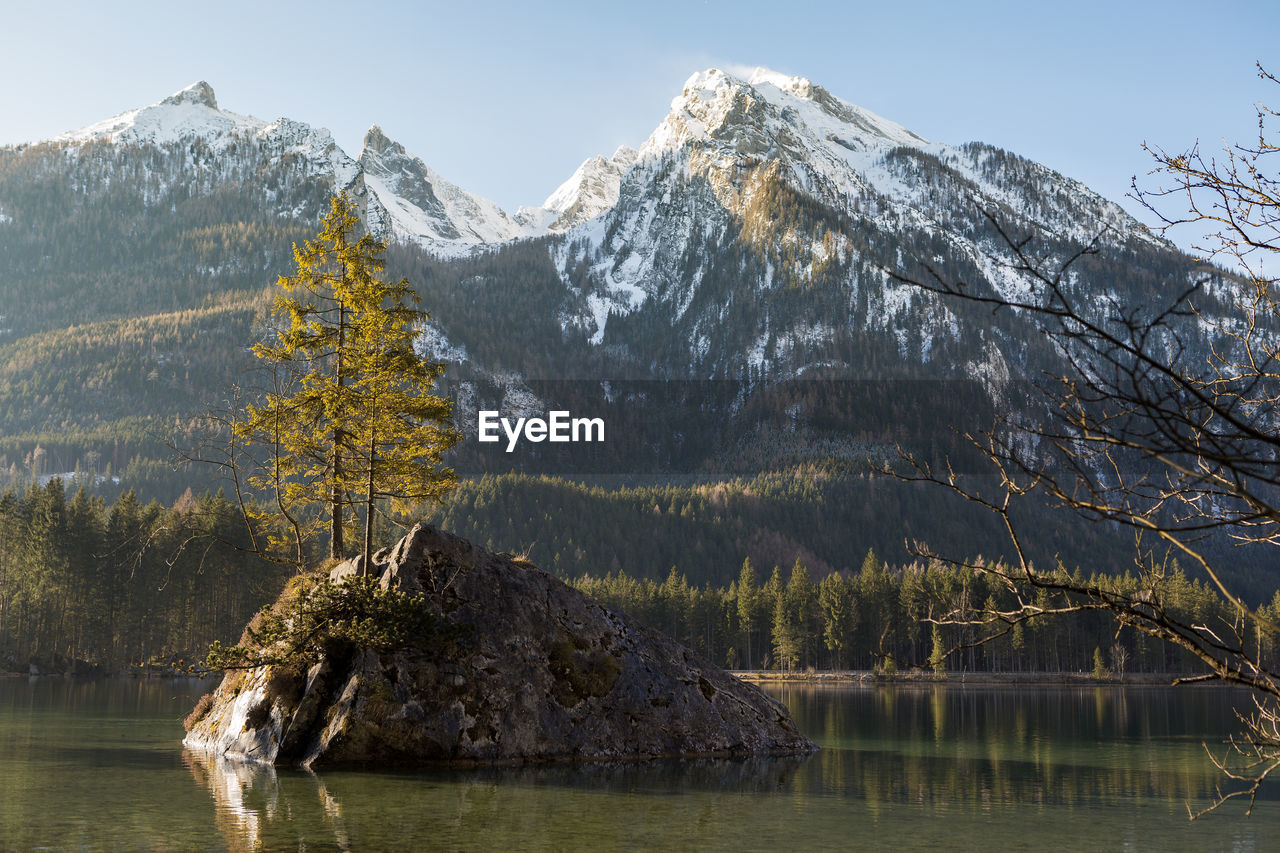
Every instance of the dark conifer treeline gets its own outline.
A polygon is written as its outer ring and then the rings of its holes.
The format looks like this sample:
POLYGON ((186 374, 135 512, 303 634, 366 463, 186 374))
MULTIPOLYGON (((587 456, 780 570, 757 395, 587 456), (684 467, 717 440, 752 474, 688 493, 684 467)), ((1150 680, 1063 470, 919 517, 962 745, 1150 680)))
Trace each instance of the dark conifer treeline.
POLYGON ((201 661, 211 640, 234 641, 254 612, 277 596, 289 570, 236 550, 247 545, 245 527, 236 506, 220 495, 194 498, 189 493, 168 510, 155 501, 143 506, 131 490, 110 505, 81 489, 68 499, 60 478, 41 486, 32 486, 20 495, 10 490, 0 495, 0 669, 24 669, 30 661, 62 670, 79 661, 115 672, 129 665, 159 660, 201 661))
MULTIPOLYGON (((1111 674, 1201 672, 1204 666, 1182 650, 1126 629, 1117 635, 1115 620, 1103 610, 1032 622, 986 643, 974 645, 981 628, 928 622, 954 612, 973 616, 985 608, 1012 606, 1006 589, 991 575, 934 561, 889 568, 869 550, 858 572, 830 574, 818 581, 799 559, 786 572, 777 566, 762 580, 748 558, 737 579, 726 586, 694 586, 674 568, 663 582, 620 574, 578 578, 573 585, 607 606, 623 610, 731 668, 788 670, 827 669, 893 670, 904 667, 973 672, 1096 672, 1100 666, 1111 674)), ((1227 627, 1231 622, 1231 608, 1207 585, 1176 570, 1165 581, 1162 592, 1170 612, 1187 623, 1227 627)), ((1135 577, 1093 574, 1088 583, 1125 591, 1140 588, 1135 577)), ((1279 591, 1262 613, 1272 619, 1280 618, 1279 591)))

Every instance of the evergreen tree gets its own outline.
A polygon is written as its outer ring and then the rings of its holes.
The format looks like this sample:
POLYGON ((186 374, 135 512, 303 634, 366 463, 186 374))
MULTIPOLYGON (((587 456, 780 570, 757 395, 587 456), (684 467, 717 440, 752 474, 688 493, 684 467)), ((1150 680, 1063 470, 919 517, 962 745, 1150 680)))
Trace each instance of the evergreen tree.
MULTIPOLYGON (((773 662, 776 667, 781 662, 776 658, 779 629, 778 623, 781 613, 785 620, 784 586, 781 577, 781 571, 779 566, 775 564, 768 580, 762 588, 760 598, 762 607, 772 620, 771 624, 775 657, 773 662)), ((769 668, 769 663, 767 659, 763 664, 763 668, 769 668)))
POLYGON ((935 623, 932 627, 932 637, 931 652, 929 661, 930 667, 935 673, 940 674, 945 673, 945 667, 947 655, 947 650, 939 626, 935 623))
POLYGON ((299 563, 303 559, 303 539, 314 525, 308 513, 323 506, 329 531, 331 558, 346 557, 344 533, 352 506, 356 517, 363 513, 363 553, 366 569, 371 558, 374 518, 378 500, 389 498, 403 505, 435 502, 456 483, 452 471, 440 467, 441 454, 459 440, 451 422, 451 402, 430 393, 445 366, 419 358, 413 344, 427 314, 410 305, 418 301, 407 280, 391 283, 379 279, 385 246, 367 234, 355 238, 360 224, 353 201, 344 192, 333 198, 320 235, 293 249, 298 271, 277 281, 283 292, 275 302, 276 321, 281 327, 274 341, 258 343, 252 350, 271 367, 272 391, 261 406, 249 406, 237 437, 266 446, 266 462, 250 482, 276 495, 276 510, 292 528, 299 563))
POLYGON ((748 556, 744 559, 736 590, 736 601, 739 626, 744 635, 746 646, 746 657, 745 668, 751 669, 753 660, 752 651, 752 634, 758 627, 756 617, 761 592, 751 560, 748 556))
POLYGON ((800 628, 795 613, 788 596, 785 592, 774 601, 773 642, 777 667, 785 671, 790 671, 796 667, 800 660, 801 648, 800 628))
POLYGON ((883 660, 890 652, 896 621, 897 592, 889 575, 873 550, 869 548, 855 581, 857 596, 862 605, 864 633, 863 639, 864 647, 876 660, 883 660))
POLYGON ((794 630, 797 662, 802 666, 814 664, 816 657, 816 647, 821 631, 819 627, 818 591, 811 578, 808 568, 797 558, 793 566, 784 596, 790 624, 794 630))
POLYGON ((818 600, 824 628, 823 636, 826 649, 832 653, 834 669, 842 669, 845 661, 845 652, 848 647, 855 616, 850 585, 840 573, 831 573, 818 586, 818 600))
POLYGON ((1107 677, 1108 671, 1101 647, 1095 647, 1093 658, 1093 675, 1095 679, 1102 680, 1107 677))

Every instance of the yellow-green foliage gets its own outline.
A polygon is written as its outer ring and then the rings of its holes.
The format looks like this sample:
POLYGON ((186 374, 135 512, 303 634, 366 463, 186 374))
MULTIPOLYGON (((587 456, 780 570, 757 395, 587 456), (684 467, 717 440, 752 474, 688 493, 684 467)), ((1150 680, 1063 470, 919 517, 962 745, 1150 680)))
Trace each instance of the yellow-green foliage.
POLYGON ((278 497, 273 509, 289 521, 299 556, 304 552, 302 542, 322 524, 328 524, 332 558, 345 557, 345 528, 355 514, 364 513, 363 555, 370 559, 375 501, 388 500, 395 504, 434 502, 456 484, 452 471, 441 467, 441 454, 459 440, 451 423, 452 403, 431 391, 444 366, 419 357, 413 344, 427 315, 411 305, 419 300, 407 281, 381 281, 385 246, 368 235, 355 237, 360 225, 354 202, 343 193, 334 197, 319 236, 294 247, 296 273, 279 279, 280 292, 274 306, 278 335, 253 347, 253 352, 272 368, 274 388, 261 405, 250 405, 235 430, 240 438, 263 446, 267 462, 251 476, 252 485, 278 497))

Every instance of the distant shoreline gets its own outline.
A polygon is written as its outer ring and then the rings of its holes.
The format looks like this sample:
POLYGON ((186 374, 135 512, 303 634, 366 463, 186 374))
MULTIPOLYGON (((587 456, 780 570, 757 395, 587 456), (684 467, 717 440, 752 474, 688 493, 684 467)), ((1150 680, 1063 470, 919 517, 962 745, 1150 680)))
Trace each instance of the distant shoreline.
MULTIPOLYGON (((745 682, 761 685, 804 684, 828 686, 879 686, 883 685, 908 686, 982 686, 986 687, 1045 686, 1173 686, 1174 680, 1180 677, 1195 677, 1195 673, 1136 673, 1100 678, 1084 672, 950 672, 943 674, 920 671, 908 671, 887 675, 867 670, 786 672, 766 670, 729 670, 730 674, 745 682)), ((213 671, 197 672, 179 672, 166 668, 136 668, 128 671, 113 673, 67 673, 51 672, 27 673, 16 671, 0 670, 0 678, 61 678, 83 680, 119 678, 124 679, 195 679, 220 677, 222 673, 213 671)), ((1194 686, 1225 686, 1221 682, 1207 681, 1194 686)))
MULTIPOLYGON (((1078 672, 950 672, 943 674, 915 671, 901 672, 889 675, 864 670, 844 671, 788 672, 754 670, 744 671, 729 670, 731 674, 743 681, 759 685, 778 684, 858 685, 873 686, 877 685, 1016 686, 1171 686, 1178 677, 1194 677, 1195 673, 1129 673, 1119 676, 1095 677, 1092 673, 1078 672)), ((1203 683, 1208 686, 1223 686, 1221 682, 1211 681, 1203 683)))
POLYGON ((49 671, 27 672, 7 670, 0 670, 0 679, 34 678, 80 680, 84 681, 102 679, 202 679, 222 676, 223 672, 214 670, 192 671, 179 671, 169 668, 150 668, 136 667, 124 671, 112 672, 93 671, 89 672, 71 672, 49 671))

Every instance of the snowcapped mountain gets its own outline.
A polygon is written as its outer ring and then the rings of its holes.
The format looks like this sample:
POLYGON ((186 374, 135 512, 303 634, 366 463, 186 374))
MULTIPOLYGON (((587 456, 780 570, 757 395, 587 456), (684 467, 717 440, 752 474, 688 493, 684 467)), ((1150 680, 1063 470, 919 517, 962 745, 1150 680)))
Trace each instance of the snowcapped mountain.
POLYGON ((329 131, 283 117, 271 123, 219 108, 213 88, 202 80, 156 103, 59 136, 52 142, 83 146, 87 143, 165 147, 196 141, 226 160, 243 155, 236 146, 261 146, 271 158, 289 157, 304 164, 308 175, 328 181, 333 189, 348 190, 364 203, 368 226, 379 238, 415 242, 445 254, 455 254, 469 246, 518 238, 536 232, 511 218, 494 203, 471 194, 442 178, 375 126, 367 132, 359 159, 353 159, 337 145, 329 131))
MULTIPOLYGON (((1009 297, 1024 291, 1026 282, 1008 269, 1013 258, 994 232, 985 212, 998 211, 1060 242, 1087 242, 1099 235, 1113 249, 1133 244, 1160 251, 1170 248, 1114 204, 1045 167, 982 144, 955 146, 930 142, 902 126, 842 100, 808 80, 759 69, 745 78, 714 69, 691 76, 665 119, 641 147, 619 183, 616 203, 592 207, 593 219, 580 218, 551 251, 565 282, 580 272, 562 311, 566 329, 577 329, 593 343, 645 349, 642 343, 613 336, 608 325, 643 308, 665 316, 690 344, 688 363, 707 375, 795 375, 814 364, 816 350, 839 348, 840 337, 873 330, 893 334, 903 355, 927 362, 937 342, 963 338, 953 307, 894 280, 884 272, 929 246, 925 257, 963 268, 967 280, 981 281, 1009 297), (816 289, 835 310, 822 317, 806 309, 768 310, 761 294, 816 289), (765 309, 729 325, 752 332, 725 345, 726 321, 744 301, 765 309), (731 286, 711 284, 732 261, 731 286)), ((565 208, 571 190, 592 180, 606 188, 594 197, 612 199, 611 173, 600 159, 589 161, 551 200, 565 208)))
POLYGON ((620 146, 610 158, 596 157, 584 161, 570 178, 553 192, 542 205, 542 209, 555 215, 545 227, 546 231, 564 231, 578 224, 594 218, 607 211, 618 203, 622 177, 637 160, 638 152, 627 146, 620 146))
POLYGON ((70 142, 105 141, 122 143, 133 142, 163 144, 199 137, 212 144, 228 144, 237 133, 255 133, 267 126, 262 120, 219 109, 213 88, 206 82, 200 81, 150 106, 127 111, 111 118, 55 137, 54 142, 70 142))
MULTIPOLYGON (((526 258, 520 241, 541 240, 554 278, 539 290, 540 307, 565 345, 603 351, 618 370, 669 377, 781 379, 837 369, 865 373, 869 364, 946 365, 960 356, 981 375, 1012 376, 1011 360, 1028 363, 1021 330, 983 327, 956 315, 962 308, 894 280, 888 270, 917 269, 921 260, 1012 298, 1028 287, 990 219, 996 214, 1064 249, 1099 237, 1112 253, 1173 251, 1114 204, 1046 167, 978 142, 957 146, 936 142, 838 97, 809 80, 760 69, 744 75, 713 69, 691 75, 664 119, 642 145, 587 160, 539 206, 511 213, 450 183, 374 125, 354 160, 322 129, 284 118, 270 123, 222 110, 207 82, 197 83, 155 104, 61 136, 54 144, 97 150, 90 143, 161 148, 170 152, 168 175, 143 198, 160 204, 174 184, 225 181, 265 169, 279 175, 265 185, 266 203, 301 220, 315 220, 315 195, 343 188, 359 199, 374 235, 445 259, 465 257, 477 247, 526 258)), ((450 345, 481 353, 470 330, 442 315, 437 332, 450 345)), ((493 369, 525 374, 525 359, 511 351, 493 369)), ((1102 282, 1080 281, 1080 286, 1118 293, 1113 267, 1102 282)))
MULTIPOLYGON (((572 392, 583 407, 606 399, 620 418, 643 411, 653 444, 680 435, 689 459, 727 439, 726 420, 782 419, 789 431, 812 410, 820 382, 974 379, 988 404, 1020 406, 1007 389, 1060 365, 1062 355, 1018 312, 993 313, 902 284, 891 273, 926 275, 925 266, 973 288, 1015 297, 1029 288, 999 230, 1035 236, 1037 253, 1060 258, 1097 237, 1099 250, 1074 267, 1068 284, 1105 312, 1110 301, 1140 305, 1196 272, 1196 263, 1155 237, 1114 204, 1046 167, 985 144, 931 142, 810 82, 762 69, 743 75, 713 69, 690 76, 657 129, 639 146, 588 159, 540 205, 511 213, 454 185, 374 126, 353 158, 324 130, 286 117, 269 122, 221 109, 209 84, 198 83, 161 101, 41 143, 0 148, 0 413, 0 436, 81 429, 101 437, 118 418, 171 419, 195 406, 193 387, 222 388, 236 383, 265 287, 291 268, 290 244, 312 236, 331 192, 343 188, 358 198, 374 235, 391 240, 387 271, 413 281, 433 317, 424 348, 452 364, 460 401, 551 400, 564 389, 534 387, 540 380, 586 380, 572 392), (631 404, 618 380, 664 381, 727 380, 732 389, 701 408, 706 424, 695 442, 683 402, 631 404), (62 354, 92 326, 98 348, 70 365, 62 354), (783 406, 767 395, 788 382, 811 389, 783 406), (49 385, 39 396, 6 391, 49 385), (132 376, 129 395, 111 384, 132 376)), ((1231 288, 1208 290, 1208 314, 1230 304, 1231 288)), ((766 442, 755 436, 742 441, 753 453, 766 442)))
MULTIPOLYGON (((1118 235, 1155 240, 1118 208, 1052 171, 979 144, 957 147, 929 142, 904 127, 840 99, 809 80, 760 69, 744 77, 713 69, 691 75, 664 120, 638 150, 623 145, 609 157, 590 157, 538 207, 524 207, 513 215, 447 181, 375 126, 369 130, 357 159, 340 150, 327 130, 282 117, 271 123, 220 108, 212 87, 202 80, 156 103, 59 136, 52 143, 172 146, 195 140, 225 159, 238 143, 263 146, 275 159, 286 155, 305 164, 308 173, 364 200, 370 227, 379 237, 418 244, 440 254, 455 255, 467 247, 559 233, 617 261, 598 275, 600 287, 585 300, 574 321, 604 341, 602 320, 610 313, 630 313, 647 297, 686 299, 696 282, 671 283, 669 260, 734 221, 747 221, 765 186, 785 186, 842 215, 861 215, 867 205, 911 228, 973 228, 972 216, 985 205, 1011 208, 1039 226, 1085 240, 1105 225, 1118 235), (702 196, 693 209, 700 220, 681 230, 656 212, 674 190, 683 197, 696 184, 702 196), (1041 189, 1053 184, 1056 203, 1047 205, 1041 189)), ((560 267, 571 262, 570 253, 560 252, 560 267)), ((838 238, 832 250, 848 249, 838 238)))

